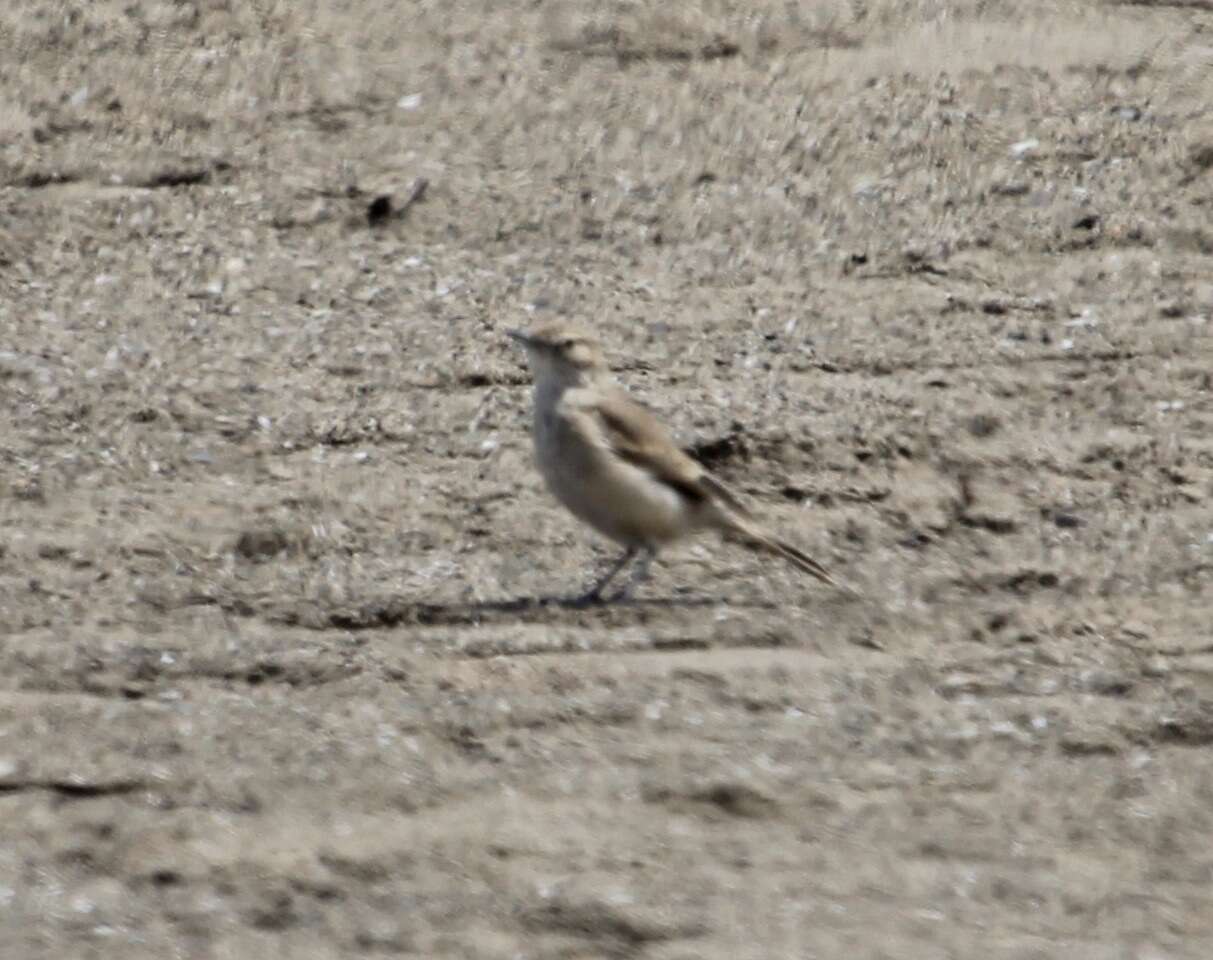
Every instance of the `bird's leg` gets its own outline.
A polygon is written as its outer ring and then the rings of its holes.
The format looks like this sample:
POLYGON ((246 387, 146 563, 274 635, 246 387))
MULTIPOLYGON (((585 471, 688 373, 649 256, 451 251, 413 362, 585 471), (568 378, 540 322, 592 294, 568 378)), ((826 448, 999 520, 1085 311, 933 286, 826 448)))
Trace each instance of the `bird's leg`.
POLYGON ((589 604, 601 602, 603 590, 616 576, 637 554, 638 548, 629 546, 624 553, 587 592, 575 601, 579 604, 589 604))
POLYGON ((651 565, 656 556, 656 550, 649 546, 634 549, 642 555, 634 569, 632 575, 620 590, 611 597, 612 601, 623 599, 627 597, 633 589, 648 579, 651 565))

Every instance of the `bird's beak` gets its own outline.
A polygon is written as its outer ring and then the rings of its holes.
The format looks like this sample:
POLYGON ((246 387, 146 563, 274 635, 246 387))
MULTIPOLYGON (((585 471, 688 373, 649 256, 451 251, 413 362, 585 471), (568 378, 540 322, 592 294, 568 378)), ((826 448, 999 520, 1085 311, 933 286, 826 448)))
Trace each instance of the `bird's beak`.
POLYGON ((520 329, 510 329, 505 332, 509 337, 523 345, 527 346, 532 343, 532 339, 528 333, 520 329))

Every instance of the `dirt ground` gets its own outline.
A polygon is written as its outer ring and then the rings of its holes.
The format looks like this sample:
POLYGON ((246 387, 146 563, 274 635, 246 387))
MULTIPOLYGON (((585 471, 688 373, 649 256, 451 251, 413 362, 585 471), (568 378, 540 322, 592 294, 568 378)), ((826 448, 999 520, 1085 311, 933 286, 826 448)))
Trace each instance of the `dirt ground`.
POLYGON ((0 953, 5 959, 406 955, 437 958, 922 958, 1173 960, 1213 957, 1213 13, 1208 4, 874 0, 859 4, 294 2, 14 1, 0 9, 0 953), (631 603, 586 610, 538 600, 576 594, 613 551, 553 505, 530 461, 528 373, 503 330, 559 314, 596 326, 623 382, 674 426, 681 441, 793 540, 863 593, 858 601, 713 538, 672 549, 631 603))

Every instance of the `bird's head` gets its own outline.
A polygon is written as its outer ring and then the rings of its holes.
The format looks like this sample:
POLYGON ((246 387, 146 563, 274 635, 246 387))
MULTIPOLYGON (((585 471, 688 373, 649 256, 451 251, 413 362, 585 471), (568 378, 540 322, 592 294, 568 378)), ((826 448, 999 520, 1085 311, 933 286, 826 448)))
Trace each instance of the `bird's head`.
POLYGON ((527 330, 512 330, 507 333, 522 345, 526 351, 531 368, 537 382, 553 377, 560 382, 578 382, 606 371, 607 365, 597 338, 584 328, 563 322, 553 321, 537 325, 527 330))

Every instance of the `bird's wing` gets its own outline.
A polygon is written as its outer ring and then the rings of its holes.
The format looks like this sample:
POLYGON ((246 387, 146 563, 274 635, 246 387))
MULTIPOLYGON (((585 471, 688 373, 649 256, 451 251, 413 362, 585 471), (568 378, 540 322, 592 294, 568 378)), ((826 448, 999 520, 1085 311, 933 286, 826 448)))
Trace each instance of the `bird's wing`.
POLYGON ((801 570, 828 584, 837 584, 826 568, 798 549, 764 530, 751 513, 728 488, 711 476, 704 467, 679 448, 659 421, 645 408, 631 399, 621 389, 572 391, 566 401, 564 413, 584 436, 605 444, 620 458, 647 471, 650 475, 694 501, 714 504, 720 526, 739 534, 756 546, 784 557, 801 570))
POLYGON ((630 398, 623 390, 616 388, 587 391, 574 403, 574 410, 582 416, 591 418, 598 433, 614 453, 627 462, 646 470, 656 478, 691 499, 699 501, 714 500, 746 517, 750 513, 727 488, 708 473, 704 467, 679 448, 663 425, 643 406, 630 398))

